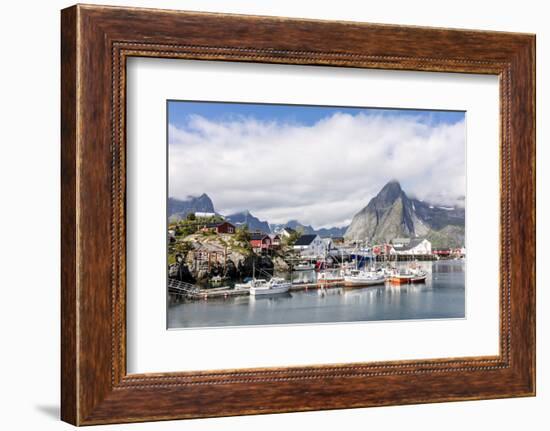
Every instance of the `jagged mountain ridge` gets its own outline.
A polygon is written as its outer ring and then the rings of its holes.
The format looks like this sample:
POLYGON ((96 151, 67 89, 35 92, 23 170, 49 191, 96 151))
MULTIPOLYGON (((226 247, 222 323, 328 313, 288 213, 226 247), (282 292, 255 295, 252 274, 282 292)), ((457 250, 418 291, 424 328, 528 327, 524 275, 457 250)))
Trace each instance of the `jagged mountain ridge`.
MULTIPOLYGON (((300 231, 305 234, 318 234, 324 237, 344 236, 343 235, 348 226, 339 228, 339 227, 315 229, 310 225, 305 225, 296 220, 290 220, 286 223, 280 224, 271 224, 267 221, 261 220, 253 215, 249 210, 243 211, 224 216, 225 219, 236 226, 241 226, 247 223, 249 231, 260 231, 266 233, 277 233, 285 227, 289 227, 300 231)), ((220 215, 215 209, 214 205, 210 197, 205 192, 201 195, 196 197, 192 196, 185 200, 176 199, 172 197, 168 198, 168 215, 171 222, 183 219, 190 213, 198 212, 213 213, 220 215)))
POLYGON ((317 234, 322 237, 342 237, 347 229, 347 226, 341 227, 336 227, 315 229, 310 225, 305 225, 301 223, 297 220, 289 220, 288 222, 280 224, 272 224, 270 225, 272 232, 280 232, 283 228, 288 227, 301 232, 304 234, 317 234))
POLYGON ((185 218, 190 213, 200 212, 211 213, 215 213, 213 202, 207 194, 204 193, 199 196, 189 196, 186 200, 182 200, 170 197, 168 198, 167 209, 170 220, 177 220, 185 218))
POLYGON ((396 180, 387 183, 375 197, 371 199, 367 205, 353 217, 352 221, 344 236, 349 240, 365 240, 371 242, 388 242, 395 238, 411 238, 424 237, 432 241, 433 247, 459 247, 464 245, 464 232, 465 212, 463 208, 452 208, 438 207, 422 201, 408 197, 396 180))
POLYGON ((229 222, 238 227, 246 224, 250 232, 258 231, 266 233, 271 233, 270 224, 266 221, 261 220, 254 216, 247 210, 226 216, 225 215, 225 219, 229 222))

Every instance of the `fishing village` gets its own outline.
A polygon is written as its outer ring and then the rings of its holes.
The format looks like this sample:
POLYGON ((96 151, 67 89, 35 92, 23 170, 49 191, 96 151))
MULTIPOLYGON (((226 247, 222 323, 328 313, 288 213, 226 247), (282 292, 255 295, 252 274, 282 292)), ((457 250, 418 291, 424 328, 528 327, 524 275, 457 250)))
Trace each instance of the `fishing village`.
POLYGON ((323 237, 316 233, 310 234, 285 226, 272 233, 263 232, 259 230, 250 231, 247 224, 236 225, 215 213, 194 212, 169 225, 168 236, 169 245, 168 290, 170 303, 242 296, 273 296, 295 291, 314 289, 347 288, 359 289, 377 286, 425 283, 430 274, 420 263, 425 261, 460 260, 465 258, 465 247, 445 248, 434 248, 427 238, 394 238, 387 242, 375 243, 335 236, 323 237))

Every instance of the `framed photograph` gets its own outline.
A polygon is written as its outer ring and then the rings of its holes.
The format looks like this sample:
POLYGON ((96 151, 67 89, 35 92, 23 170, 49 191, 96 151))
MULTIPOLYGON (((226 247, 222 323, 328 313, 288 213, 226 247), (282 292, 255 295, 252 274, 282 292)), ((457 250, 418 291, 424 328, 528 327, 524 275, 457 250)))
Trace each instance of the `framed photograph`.
POLYGON ((528 396, 535 395, 535 35, 81 5, 62 10, 62 392, 62 420, 82 425, 528 396))
POLYGON ((168 126, 168 303, 167 316, 169 329, 373 321, 415 319, 465 319, 465 277, 466 128, 464 111, 447 111, 168 100, 167 110, 168 126))

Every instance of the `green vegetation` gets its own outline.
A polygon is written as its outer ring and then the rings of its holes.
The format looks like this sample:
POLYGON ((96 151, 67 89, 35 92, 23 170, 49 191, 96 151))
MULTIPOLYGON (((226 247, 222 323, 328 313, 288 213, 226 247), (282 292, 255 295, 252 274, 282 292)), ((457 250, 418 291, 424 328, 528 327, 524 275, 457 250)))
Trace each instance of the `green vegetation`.
POLYGON ((176 255, 181 254, 185 261, 188 253, 193 249, 192 243, 188 241, 177 241, 177 242, 170 244, 168 248, 168 265, 176 263, 176 255))
POLYGON ((250 255, 252 252, 252 247, 250 243, 251 236, 247 226, 245 224, 244 226, 236 228, 235 234, 232 235, 231 248, 237 252, 246 256, 250 255))
POLYGON ((285 245, 289 246, 293 246, 298 239, 299 238, 302 236, 302 232, 299 230, 297 230, 293 232, 287 237, 285 237, 282 239, 282 243, 285 245))
POLYGON ((196 217, 194 213, 189 213, 186 218, 178 221, 169 225, 169 229, 174 230, 176 239, 183 238, 193 234, 209 223, 218 223, 223 221, 223 218, 220 216, 202 217, 196 217))
POLYGON ((460 248, 464 245, 465 237, 465 230, 463 226, 457 226, 449 225, 439 231, 432 230, 425 236, 432 244, 432 249, 460 248))
POLYGON ((249 226, 245 225, 241 227, 237 227, 235 232, 234 237, 236 241, 249 243, 249 242, 251 238, 250 233, 248 230, 248 227, 249 226))
POLYGON ((197 227, 191 224, 184 224, 176 226, 175 235, 177 237, 184 237, 192 234, 196 232, 197 228, 197 227))

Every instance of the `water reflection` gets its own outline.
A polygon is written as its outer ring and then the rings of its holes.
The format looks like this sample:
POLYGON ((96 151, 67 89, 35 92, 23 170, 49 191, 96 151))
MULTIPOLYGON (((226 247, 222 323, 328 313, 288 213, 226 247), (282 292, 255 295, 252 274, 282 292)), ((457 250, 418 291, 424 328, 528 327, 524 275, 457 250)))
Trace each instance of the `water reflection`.
MULTIPOLYGON (((175 305, 168 309, 168 327, 173 328, 231 326, 250 325, 344 322, 387 320, 448 318, 463 318, 465 309, 465 265, 463 261, 420 262, 429 275, 425 283, 409 285, 384 285, 361 288, 326 288, 302 290, 280 295, 260 297, 246 296, 193 301, 175 305)), ((315 281, 316 271, 300 271, 291 275, 293 282, 311 283, 315 281)))

